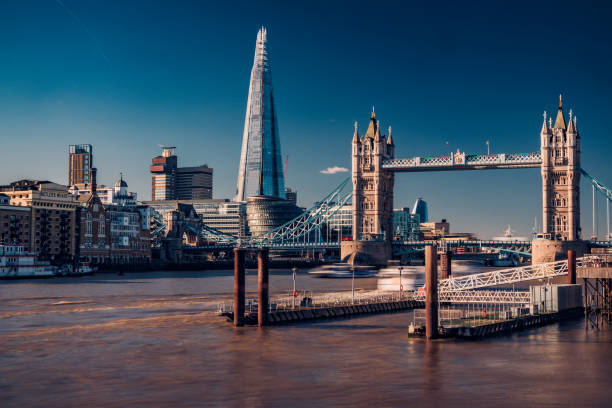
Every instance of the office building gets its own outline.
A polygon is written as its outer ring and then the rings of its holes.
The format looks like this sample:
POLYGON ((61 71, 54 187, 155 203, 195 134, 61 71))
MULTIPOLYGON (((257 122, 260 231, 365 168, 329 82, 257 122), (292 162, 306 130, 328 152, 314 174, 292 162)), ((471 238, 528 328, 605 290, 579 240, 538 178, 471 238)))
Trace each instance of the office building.
POLYGON ((109 214, 110 222, 110 258, 112 263, 117 264, 147 263, 151 258, 150 231, 148 209, 143 206, 136 207, 120 205, 108 205, 106 207, 109 214))
POLYGON ((446 219, 443 219, 439 222, 424 222, 420 223, 420 227, 422 239, 427 240, 436 240, 444 237, 449 235, 450 231, 450 226, 446 219))
POLYGON ((142 203, 163 215, 176 209, 178 204, 191 205, 201 219, 208 227, 216 229, 222 232, 236 236, 245 236, 249 234, 247 225, 246 214, 246 204, 232 201, 225 199, 213 199, 209 200, 180 200, 150 201, 142 203))
POLYGON ((150 171, 152 175, 152 200, 171 200, 176 199, 176 190, 175 186, 176 180, 176 172, 178 160, 175 154, 175 147, 162 147, 162 156, 157 156, 152 159, 152 164, 150 167, 150 171))
POLYGON ((408 207, 403 208, 393 210, 393 239, 401 241, 416 240, 420 240, 420 218, 419 214, 411 214, 408 207))
POLYGON ((152 201, 167 200, 187 200, 212 199, 213 179, 213 169, 205 165, 190 167, 178 167, 178 159, 175 153, 175 147, 163 147, 161 156, 153 157, 150 169, 152 176, 152 201))
POLYGON ((80 235, 80 242, 79 253, 80 259, 96 264, 139 264, 148 263, 151 258, 149 210, 146 206, 114 204, 104 204, 98 196, 90 194, 81 194, 78 198, 79 203, 80 235))
POLYGON ((237 185, 237 193, 235 201, 244 202, 250 197, 257 196, 266 196, 285 199, 285 190, 281 152, 276 113, 275 111, 270 63, 266 48, 267 34, 266 29, 262 27, 258 32, 257 37, 253 67, 252 67, 242 142, 237 185))
MULTIPOLYGON (((120 205, 126 205, 133 206, 137 205, 137 192, 127 192, 128 185, 121 173, 119 180, 115 183, 114 187, 108 187, 104 185, 97 186, 94 194, 100 198, 102 204, 107 205, 111 204, 120 205)), ((68 189, 70 193, 78 197, 82 195, 89 196, 92 192, 89 188, 80 189, 76 186, 72 186, 68 189)))
POLYGON ((297 191, 294 190, 288 187, 286 187, 285 190, 285 194, 287 201, 289 201, 296 205, 297 205, 297 191))
POLYGON ((96 170, 93 166, 93 158, 92 145, 88 144, 83 144, 79 145, 69 145, 69 152, 68 186, 75 186, 79 189, 84 189, 95 190, 96 176, 96 170))
POLYGON ((177 168, 176 187, 176 197, 180 200, 189 200, 212 199, 212 189, 213 169, 208 167, 206 164, 201 166, 191 167, 183 167, 177 168))
POLYGON ((421 223, 426 223, 429 221, 428 214, 428 208, 427 204, 422 198, 418 198, 415 202, 411 215, 418 215, 421 223))
POLYGON ((302 210, 290 201, 276 197, 264 196, 254 196, 248 198, 247 205, 247 221, 250 232, 252 236, 260 235, 284 224, 301 214, 302 210))

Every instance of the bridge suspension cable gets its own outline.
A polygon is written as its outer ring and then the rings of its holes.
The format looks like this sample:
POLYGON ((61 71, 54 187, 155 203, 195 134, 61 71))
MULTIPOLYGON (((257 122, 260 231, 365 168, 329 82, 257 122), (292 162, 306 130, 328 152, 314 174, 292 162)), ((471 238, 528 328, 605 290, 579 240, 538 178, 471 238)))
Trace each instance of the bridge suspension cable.
POLYGON ((597 210, 596 205, 596 199, 595 190, 599 191, 606 199, 606 227, 607 231, 606 240, 608 241, 612 239, 610 232, 610 201, 612 201, 612 190, 604 185, 597 179, 591 175, 585 170, 581 168, 580 170, 583 175, 591 182, 593 190, 593 210, 592 208, 593 216, 593 234, 596 239, 597 235, 597 231, 596 214, 597 210))
POLYGON ((317 203, 304 213, 283 225, 272 230, 264 234, 252 237, 245 242, 246 245, 251 245, 255 246, 266 245, 296 243, 297 240, 305 237, 315 229, 319 229, 328 219, 339 211, 352 197, 352 190, 348 192, 343 192, 351 179, 347 178, 321 201, 317 203))
MULTIPOLYGON (((322 243, 321 227, 344 206, 352 199, 352 185, 349 177, 342 181, 335 189, 305 212, 284 224, 266 233, 252 237, 241 237, 218 230, 209 226, 202 222, 197 225, 183 224, 184 229, 207 241, 213 241, 220 244, 247 246, 269 246, 312 247, 322 243), (313 231, 315 231, 314 237, 315 243, 310 240, 313 231)), ((156 211, 152 211, 151 218, 152 227, 151 232, 155 246, 161 245, 161 240, 168 229, 163 216, 156 211)))

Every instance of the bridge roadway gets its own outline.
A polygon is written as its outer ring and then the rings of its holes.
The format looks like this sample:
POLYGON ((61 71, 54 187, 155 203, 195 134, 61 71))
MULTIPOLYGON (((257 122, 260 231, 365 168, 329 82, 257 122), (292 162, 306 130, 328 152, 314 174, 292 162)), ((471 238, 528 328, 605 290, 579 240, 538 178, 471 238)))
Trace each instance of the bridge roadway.
POLYGON ((541 152, 533 152, 529 153, 508 153, 477 155, 467 155, 464 153, 457 153, 446 156, 430 156, 389 159, 383 160, 382 168, 386 170, 391 170, 395 172, 412 172, 435 171, 468 170, 502 169, 519 168, 540 168, 542 161, 541 152))
MULTIPOLYGON (((500 251, 527 257, 531 256, 531 241, 444 241, 443 245, 448 248, 465 247, 476 247, 489 250, 500 250, 500 251)), ((274 250, 299 250, 310 249, 315 250, 336 249, 340 249, 340 243, 336 241, 334 242, 296 242, 274 243, 264 246, 274 250)), ((427 245, 433 245, 440 246, 438 241, 392 241, 394 255, 398 255, 422 252, 427 245)), ((220 243, 215 245, 189 246, 183 246, 183 250, 192 251, 202 251, 231 250, 237 246, 233 243, 220 243)), ((592 247, 612 247, 612 241, 596 241, 588 243, 592 247)))
MULTIPOLYGON (((512 252, 519 252, 520 249, 524 249, 525 254, 529 255, 531 245, 531 241, 444 241, 444 245, 448 247, 480 247, 484 249, 508 249, 512 252)), ((335 241, 333 242, 295 242, 273 243, 265 246, 271 249, 281 250, 282 249, 340 249, 340 242, 335 241)), ((421 251, 428 245, 438 245, 439 241, 393 241, 392 246, 396 249, 410 249, 416 252, 421 251)), ((222 250, 235 248, 237 244, 229 243, 220 243, 215 245, 191 246, 184 246, 183 249, 188 250, 222 250)), ((604 245, 605 241, 600 243, 604 245)))

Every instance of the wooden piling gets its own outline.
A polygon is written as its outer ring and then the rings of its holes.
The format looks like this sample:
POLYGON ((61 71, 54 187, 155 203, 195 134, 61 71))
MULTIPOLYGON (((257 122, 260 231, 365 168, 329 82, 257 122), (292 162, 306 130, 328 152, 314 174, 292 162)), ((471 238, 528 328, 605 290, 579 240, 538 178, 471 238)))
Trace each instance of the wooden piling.
POLYGON ((238 327, 244 325, 245 299, 245 250, 241 248, 234 248, 234 302, 233 306, 234 320, 234 326, 238 327))
POLYGON ((576 284, 576 254, 575 250, 568 250, 568 283, 571 284, 576 284))
POLYGON ((432 339, 437 338, 438 332, 438 298, 437 283, 438 279, 437 262, 437 252, 435 247, 431 245, 425 246, 425 290, 426 294, 425 298, 426 320, 426 339, 432 339))
POLYGON ((258 252, 258 324, 260 327, 267 324, 269 304, 269 252, 268 248, 261 248, 258 252))

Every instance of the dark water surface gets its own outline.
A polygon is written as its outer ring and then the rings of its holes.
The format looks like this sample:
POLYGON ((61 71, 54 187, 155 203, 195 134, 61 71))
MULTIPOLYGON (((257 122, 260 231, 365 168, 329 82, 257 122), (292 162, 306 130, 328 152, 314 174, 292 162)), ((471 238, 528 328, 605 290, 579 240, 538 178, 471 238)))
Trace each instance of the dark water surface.
MULTIPOLYGON (((0 407, 168 406, 177 407, 216 406, 220 407, 423 406, 612 406, 612 330, 586 331, 582 319, 506 336, 474 342, 441 340, 430 343, 406 337, 411 318, 411 312, 261 329, 250 327, 236 329, 215 315, 217 303, 230 300, 232 281, 230 271, 133 274, 0 282, 0 407)), ((329 290, 350 290, 351 280, 316 279, 300 274, 297 287, 318 292, 329 290)), ((292 283, 290 273, 273 272, 270 279, 272 294, 290 293, 292 283)), ((357 288, 375 289, 379 282, 375 278, 357 280, 357 288)), ((252 273, 246 278, 249 291, 256 288, 256 276, 252 273)))

